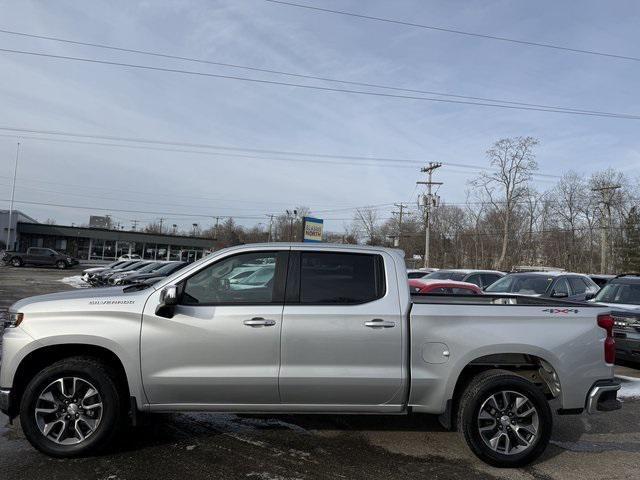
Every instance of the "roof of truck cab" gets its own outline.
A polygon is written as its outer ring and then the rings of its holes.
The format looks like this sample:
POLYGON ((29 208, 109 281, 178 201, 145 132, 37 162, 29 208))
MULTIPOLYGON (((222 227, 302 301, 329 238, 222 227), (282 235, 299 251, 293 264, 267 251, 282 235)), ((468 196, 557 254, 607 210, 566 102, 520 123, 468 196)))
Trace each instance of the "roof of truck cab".
POLYGON ((321 243, 301 242, 272 242, 270 243, 251 243, 229 247, 227 249, 240 249, 248 247, 253 248, 259 248, 288 247, 292 248, 303 247, 307 249, 329 250, 333 249, 340 250, 344 249, 380 251, 392 252, 395 254, 400 253, 404 255, 403 251, 399 249, 377 246, 350 244, 321 243))

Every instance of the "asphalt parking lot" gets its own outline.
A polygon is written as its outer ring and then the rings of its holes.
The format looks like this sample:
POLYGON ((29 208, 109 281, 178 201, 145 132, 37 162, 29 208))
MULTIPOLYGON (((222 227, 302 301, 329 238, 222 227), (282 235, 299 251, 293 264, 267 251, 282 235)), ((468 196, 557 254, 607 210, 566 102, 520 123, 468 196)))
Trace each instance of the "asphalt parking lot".
MULTIPOLYGON (((640 401, 632 398, 634 389, 640 391, 633 379, 640 376, 640 371, 628 366, 618 368, 618 373, 628 380, 624 387, 627 397, 622 410, 607 415, 556 417, 552 442, 545 454, 534 464, 522 470, 501 470, 489 467, 474 458, 456 433, 444 431, 434 418, 425 416, 267 416, 199 414, 145 416, 142 425, 128 432, 111 451, 97 457, 63 460, 52 459, 33 450, 25 439, 17 422, 10 426, 6 416, 0 415, 0 478, 8 480, 41 478, 54 479, 88 479, 118 480, 144 478, 165 479, 246 479, 269 480, 318 479, 378 479, 455 478, 559 479, 636 478, 640 467, 640 401)), ((13 268, 0 266, 0 313, 16 300, 27 296, 71 289, 61 278, 79 274, 79 269, 64 271, 41 268, 13 268)))

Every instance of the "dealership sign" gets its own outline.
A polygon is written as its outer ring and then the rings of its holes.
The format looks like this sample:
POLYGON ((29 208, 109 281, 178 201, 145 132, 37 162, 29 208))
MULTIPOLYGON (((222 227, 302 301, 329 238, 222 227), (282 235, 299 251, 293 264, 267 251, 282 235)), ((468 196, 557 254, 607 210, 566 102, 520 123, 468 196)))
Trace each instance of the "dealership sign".
POLYGON ((324 220, 310 217, 303 217, 303 242, 322 242, 323 226, 323 221, 324 220))

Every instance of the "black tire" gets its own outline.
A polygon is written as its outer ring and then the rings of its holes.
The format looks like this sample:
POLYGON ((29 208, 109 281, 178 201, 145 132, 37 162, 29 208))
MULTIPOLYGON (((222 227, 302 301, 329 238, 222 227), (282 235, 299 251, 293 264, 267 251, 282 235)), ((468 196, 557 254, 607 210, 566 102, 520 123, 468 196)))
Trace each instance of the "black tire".
POLYGON ((11 260, 11 265, 14 267, 21 267, 23 264, 22 260, 18 257, 13 257, 11 260))
MULTIPOLYGON (((536 385, 524 378, 505 370, 494 369, 483 372, 472 379, 460 397, 458 413, 458 428, 472 452, 484 462, 497 467, 519 467, 529 464, 541 455, 548 445, 552 431, 553 419, 549 404, 544 394, 536 385), (496 393, 501 400, 503 391, 507 391, 507 398, 515 398, 519 395, 524 396, 537 411, 537 434, 529 438, 529 431, 518 426, 521 419, 517 416, 514 408, 504 401, 498 404, 494 414, 496 418, 487 420, 478 418, 484 403, 491 410, 491 397, 496 393), (502 450, 512 449, 510 455, 491 448, 488 443, 492 435, 507 435, 507 439, 498 441, 495 448, 499 449, 503 445, 502 450), (528 437, 529 447, 517 439, 516 432, 519 428, 523 430, 523 436, 528 437), (480 431, 481 423, 487 427, 486 436, 480 431), (515 423, 509 424, 507 417, 514 418, 515 423), (504 405, 505 412, 499 413, 504 405), (507 447, 506 441, 513 442, 507 447), (521 447, 524 451, 517 451, 521 447), (506 414, 516 415, 512 417, 506 414)), ((488 413, 483 409, 483 416, 488 413)), ((522 419, 523 423, 528 420, 522 419)))
POLYGON ((111 443, 123 425, 127 411, 126 402, 119 390, 116 375, 108 366, 96 359, 89 357, 71 357, 57 362, 41 371, 29 382, 22 397, 20 407, 20 420, 23 431, 26 437, 35 448, 48 455, 61 458, 82 456, 99 452, 111 443), (47 387, 58 379, 65 377, 76 377, 90 383, 98 392, 103 406, 100 420, 94 431, 80 442, 72 445, 64 445, 56 442, 43 434, 36 420, 35 410, 40 395, 47 387))
POLYGON ((60 260, 56 262, 56 267, 59 269, 66 269, 67 267, 66 261, 60 260))

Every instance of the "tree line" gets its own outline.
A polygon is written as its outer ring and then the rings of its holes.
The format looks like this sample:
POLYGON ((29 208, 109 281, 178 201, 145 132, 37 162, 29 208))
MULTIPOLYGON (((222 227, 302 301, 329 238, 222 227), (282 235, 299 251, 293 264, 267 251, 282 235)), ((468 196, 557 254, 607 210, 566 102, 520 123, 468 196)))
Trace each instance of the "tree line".
MULTIPOLYGON (((461 203, 442 202, 431 210, 430 265, 445 268, 489 268, 508 270, 520 265, 557 267, 571 271, 591 273, 612 273, 640 271, 640 207, 637 183, 622 172, 611 168, 604 169, 587 176, 575 171, 566 172, 559 178, 539 173, 536 157, 537 139, 530 137, 514 137, 497 140, 486 152, 487 169, 465 184, 466 200, 461 203), (547 189, 536 188, 534 179, 542 179, 551 184, 547 189)), ((358 208, 351 223, 345 224, 342 232, 324 232, 324 241, 336 243, 364 244, 396 247, 404 250, 408 264, 420 265, 424 253, 425 217, 422 209, 410 209, 401 219, 375 208, 358 208)), ((265 216, 265 221, 252 227, 241 226, 232 218, 227 218, 208 228, 197 228, 185 233, 214 239, 218 248, 239 244, 270 241, 300 241, 302 236, 302 218, 310 212, 309 207, 301 206, 294 210, 270 217, 265 216)), ((147 230, 158 234, 159 224, 149 224, 147 230)))

